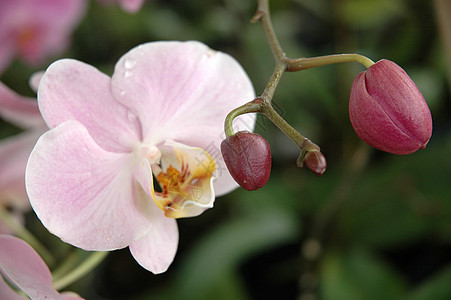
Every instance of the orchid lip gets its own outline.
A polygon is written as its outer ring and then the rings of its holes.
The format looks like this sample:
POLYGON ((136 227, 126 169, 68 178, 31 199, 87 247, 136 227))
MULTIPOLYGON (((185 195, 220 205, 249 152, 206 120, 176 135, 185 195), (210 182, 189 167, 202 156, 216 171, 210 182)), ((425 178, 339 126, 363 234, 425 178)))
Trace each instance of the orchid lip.
POLYGON ((134 147, 133 153, 138 160, 146 159, 149 164, 154 178, 158 183, 160 189, 155 190, 153 185, 148 193, 160 209, 165 213, 166 217, 175 218, 196 216, 206 209, 211 208, 213 205, 215 195, 213 185, 215 179, 216 164, 212 157, 204 149, 188 146, 170 140, 156 145, 149 143, 142 143, 134 147))
POLYGON ((162 156, 160 164, 152 164, 152 171, 162 191, 152 191, 152 197, 159 208, 165 212, 166 217, 174 218, 189 217, 198 215, 208 208, 212 208, 215 196, 213 184, 216 165, 213 159, 207 152, 200 148, 189 147, 172 141, 164 143, 161 149, 162 156))

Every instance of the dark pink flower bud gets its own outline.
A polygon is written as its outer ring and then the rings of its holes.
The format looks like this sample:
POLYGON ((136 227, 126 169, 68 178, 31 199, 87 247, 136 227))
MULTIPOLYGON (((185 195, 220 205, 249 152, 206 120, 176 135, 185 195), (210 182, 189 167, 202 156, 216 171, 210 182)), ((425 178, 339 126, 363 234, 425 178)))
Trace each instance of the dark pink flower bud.
POLYGON ((221 146, 221 150, 224 160, 229 171, 232 176, 238 184, 247 190, 256 190, 264 186, 269 179, 271 168, 271 152, 269 143, 261 136, 257 134, 245 131, 240 131, 222 141, 221 146))
POLYGON ((393 62, 383 59, 369 67, 367 71, 361 72, 353 81, 350 97, 349 108, 350 119, 355 131, 360 138, 368 144, 380 150, 396 154, 410 154, 427 145, 432 133, 432 120, 429 108, 421 93, 415 84, 403 69, 393 62))
POLYGON ((321 176, 325 171, 327 167, 327 164, 325 156, 319 151, 310 151, 308 152, 307 152, 304 158, 304 162, 307 167, 314 173, 319 176, 321 176))

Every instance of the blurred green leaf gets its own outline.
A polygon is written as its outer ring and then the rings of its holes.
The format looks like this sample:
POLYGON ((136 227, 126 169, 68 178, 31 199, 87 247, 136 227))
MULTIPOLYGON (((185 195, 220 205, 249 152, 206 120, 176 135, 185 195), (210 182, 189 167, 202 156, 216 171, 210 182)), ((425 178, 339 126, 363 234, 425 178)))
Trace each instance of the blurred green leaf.
POLYGON ((451 220, 451 204, 449 197, 451 190, 449 183, 451 176, 451 161, 448 157, 451 150, 451 140, 435 142, 433 137, 427 148, 409 156, 389 156, 378 164, 371 167, 361 178, 358 185, 353 191, 353 196, 344 206, 340 219, 342 228, 351 241, 379 247, 388 247, 402 244, 415 239, 441 235, 441 238, 449 239, 449 231, 451 220))
MULTIPOLYGON (((412 245, 426 243, 432 247, 451 243, 451 165, 450 112, 445 83, 445 55, 440 43, 434 16, 433 1, 379 0, 314 1, 310 0, 271 0, 270 4, 275 30, 284 50, 289 57, 309 57, 340 52, 359 52, 375 60, 385 57, 399 63, 416 82, 429 104, 434 118, 434 135, 426 149, 407 156, 394 156, 375 151, 366 169, 353 184, 340 185, 349 165, 352 150, 358 140, 351 127, 347 114, 347 101, 352 80, 363 68, 358 64, 343 64, 285 74, 275 94, 274 101, 287 121, 321 147, 328 159, 329 170, 319 179, 307 170, 295 167, 298 148, 268 120, 256 129, 270 141, 273 152, 273 170, 268 184, 256 193, 238 190, 218 200, 215 209, 199 218, 180 222, 183 233, 178 255, 170 269, 164 274, 154 276, 137 265, 127 252, 125 256, 116 256, 118 267, 105 278, 100 289, 111 293, 99 297, 94 287, 102 275, 87 276, 84 282, 94 296, 86 298, 128 299, 138 297, 145 299, 248 299, 258 270, 246 271, 254 273, 241 277, 240 268, 254 262, 261 252, 282 257, 283 264, 262 266, 269 277, 261 281, 278 292, 273 279, 285 282, 298 278, 295 253, 286 258, 278 246, 297 243, 302 221, 307 228, 326 204, 338 195, 344 199, 329 220, 324 244, 327 255, 321 264, 323 272, 322 292, 325 299, 388 299, 403 295, 406 287, 402 279, 385 263, 373 255, 377 251, 392 253, 403 248, 403 253, 412 254, 412 245), (123 276, 129 280, 122 285, 110 280, 123 276), (367 249, 352 249, 357 246, 367 249)), ((274 62, 260 24, 248 23, 258 5, 256 0, 169 0, 147 1, 142 10, 135 14, 127 14, 117 4, 103 5, 91 0, 85 18, 74 34, 69 50, 57 57, 52 57, 40 66, 34 68, 17 59, 1 76, 2 81, 21 95, 36 96, 28 87, 28 78, 35 71, 43 68, 59 57, 72 57, 88 63, 111 75, 117 59, 137 44, 155 40, 199 40, 238 59, 252 80, 257 94, 261 93, 273 71, 274 62)), ((420 270, 424 283, 408 292, 408 299, 450 299, 450 266, 432 277, 426 270, 420 270)), ((25 224, 61 258, 68 248, 61 247, 59 239, 48 233, 34 214, 28 219, 25 224)), ((18 133, 20 129, 0 120, 0 139, 18 133)), ((406 262, 390 261, 404 271, 406 262)), ((85 296, 83 288, 74 286, 74 290, 85 296)), ((430 267, 430 257, 425 257, 423 265, 430 267)), ((294 283, 289 288, 294 295, 297 289, 294 283)))
POLYGON ((366 299, 364 300, 378 299, 397 299, 405 293, 406 286, 402 279, 386 264, 371 253, 371 252, 361 249, 355 249, 348 253, 335 252, 327 254, 322 263, 322 271, 320 287, 322 299, 329 300, 338 299, 355 300, 366 299))
POLYGON ((234 272, 239 265, 249 256, 292 239, 298 235, 299 225, 297 221, 293 216, 282 211, 261 209, 257 208, 253 214, 243 215, 212 229, 189 253, 180 268, 174 283, 174 299, 205 299, 224 280, 223 276, 228 276, 234 272))
POLYGON ((439 72, 437 70, 429 69, 410 69, 405 71, 407 71, 409 75, 416 84, 422 93, 430 108, 433 114, 439 108, 441 96, 444 92, 445 88, 444 81, 441 80, 439 72))
POLYGON ((188 38, 190 39, 194 39, 198 33, 191 28, 181 16, 174 11, 166 8, 157 7, 149 13, 149 17, 146 21, 149 32, 157 39, 169 40, 173 39, 176 40, 183 40, 188 38), (161 24, 165 24, 165 26, 161 26, 161 24))
POLYGON ((451 265, 448 265, 444 270, 434 276, 424 283, 418 287, 411 293, 409 295, 408 300, 419 300, 442 299, 451 299, 451 265))
POLYGON ((345 21, 357 27, 372 28, 370 27, 380 26, 391 18, 400 14, 403 12, 403 4, 401 1, 385 0, 374 1, 372 0, 349 0, 344 2, 338 7, 343 15, 345 21))

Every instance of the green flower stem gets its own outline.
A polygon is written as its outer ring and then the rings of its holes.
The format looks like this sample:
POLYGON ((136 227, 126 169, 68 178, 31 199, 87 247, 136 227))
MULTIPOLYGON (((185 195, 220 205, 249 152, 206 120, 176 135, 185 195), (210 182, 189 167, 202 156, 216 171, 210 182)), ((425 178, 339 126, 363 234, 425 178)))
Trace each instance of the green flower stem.
POLYGON ((53 286, 56 290, 60 290, 66 287, 74 282, 78 280, 88 273, 93 269, 107 256, 108 252, 93 252, 79 265, 74 269, 70 272, 65 275, 66 276, 61 277, 53 282, 53 286))
POLYGON ((286 59, 287 67, 286 71, 293 72, 326 65, 340 63, 351 62, 355 62, 359 63, 363 65, 368 68, 375 63, 372 60, 364 56, 357 54, 337 54, 333 55, 329 55, 317 57, 307 58, 290 59, 286 59))
POLYGON ((34 250, 36 250, 48 265, 53 265, 55 261, 54 257, 38 239, 30 232, 19 222, 11 216, 11 215, 4 207, 0 206, 0 218, 7 227, 17 236, 28 243, 34 250))
POLYGON ((286 135, 299 147, 301 151, 320 151, 319 147, 301 134, 284 120, 274 109, 270 104, 265 103, 262 108, 261 112, 267 116, 282 132, 286 135))
POLYGON ((225 132, 227 137, 234 135, 233 125, 233 119, 242 114, 253 112, 259 112, 264 114, 301 149, 301 153, 298 159, 298 165, 302 167, 303 157, 307 151, 320 151, 319 147, 307 138, 303 136, 287 123, 273 108, 271 104, 276 89, 285 71, 293 72, 315 67, 331 64, 347 62, 357 62, 362 64, 367 68, 375 63, 367 57, 357 54, 340 54, 309 58, 288 59, 285 54, 277 38, 271 21, 269 9, 269 0, 259 0, 257 11, 250 22, 260 22, 266 37, 269 46, 273 55, 276 65, 272 75, 260 97, 235 109, 228 114, 225 121, 225 132))
POLYGON ((246 104, 235 109, 228 114, 225 121, 225 130, 226 136, 230 136, 234 135, 233 124, 233 119, 242 114, 253 112, 260 112, 264 114, 283 132, 298 145, 302 152, 304 149, 308 151, 311 149, 319 150, 319 147, 303 136, 285 121, 273 108, 271 104, 275 91, 283 74, 287 68, 287 58, 281 47, 273 28, 270 16, 268 0, 259 0, 257 11, 251 21, 256 22, 260 21, 267 40, 275 61, 276 65, 272 75, 261 96, 246 104))
POLYGON ((267 40, 272 53, 276 62, 278 61, 282 61, 286 58, 284 53, 281 47, 273 28, 269 11, 269 0, 258 0, 258 8, 256 13, 251 20, 252 23, 261 22, 267 40))
POLYGON ((278 40, 273 27, 271 20, 269 9, 269 5, 268 0, 259 0, 258 5, 258 10, 250 22, 254 22, 260 21, 267 40, 269 46, 274 58, 276 65, 273 73, 268 83, 260 97, 264 101, 267 103, 271 103, 273 96, 282 76, 285 71, 287 67, 286 59, 287 58, 278 40))
POLYGON ((268 0, 259 0, 258 5, 258 10, 251 21, 254 22, 260 21, 270 48, 275 60, 276 65, 272 75, 261 96, 246 104, 231 111, 226 118, 225 123, 225 131, 227 136, 234 135, 232 123, 234 118, 242 114, 253 112, 260 112, 264 114, 284 133, 303 151, 310 151, 315 150, 319 151, 319 147, 303 136, 285 121, 273 108, 271 104, 275 91, 283 74, 287 68, 287 59, 285 54, 282 49, 274 31, 270 17, 268 0))
POLYGON ((245 104, 231 111, 227 116, 225 122, 225 131, 227 136, 231 136, 235 134, 233 128, 233 119, 238 116, 242 114, 255 112, 259 112, 265 115, 269 119, 286 135, 303 151, 319 151, 320 149, 318 146, 302 135, 297 131, 287 122, 280 116, 270 103, 266 102, 262 98, 257 98, 252 101, 245 104))
POLYGON ((231 111, 227 116, 225 120, 224 127, 225 132, 227 137, 232 136, 235 134, 233 128, 233 121, 237 116, 248 113, 256 112, 260 112, 261 110, 261 99, 258 98, 241 106, 231 111))
POLYGON ((75 249, 75 251, 72 251, 68 257, 60 264, 58 266, 55 270, 52 270, 52 273, 53 281, 57 281, 58 280, 66 274, 77 265, 78 265, 81 259, 80 256, 82 250, 75 249))
POLYGON ((269 104, 271 103, 276 89, 279 83, 282 76, 286 69, 287 64, 277 61, 275 69, 268 83, 260 97, 265 103, 269 104))
POLYGON ((280 80, 286 68, 286 64, 285 61, 286 57, 282 49, 274 31, 270 17, 268 0, 258 0, 258 8, 256 13, 250 22, 256 23, 257 22, 261 22, 265 35, 272 53, 276 62, 276 66, 272 76, 260 97, 233 110, 228 114, 225 120, 225 132, 227 137, 234 135, 233 124, 233 119, 242 114, 254 112, 261 112, 263 107, 263 103, 270 106, 274 94, 280 80))

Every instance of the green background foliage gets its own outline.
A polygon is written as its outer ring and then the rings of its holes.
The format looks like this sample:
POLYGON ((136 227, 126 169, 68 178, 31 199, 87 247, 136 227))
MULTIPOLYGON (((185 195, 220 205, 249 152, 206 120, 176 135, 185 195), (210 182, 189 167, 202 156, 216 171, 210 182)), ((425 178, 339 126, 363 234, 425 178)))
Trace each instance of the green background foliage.
MULTIPOLYGON (((443 47, 433 1, 413 0, 278 0, 271 3, 273 24, 284 51, 292 58, 356 52, 377 60, 385 58, 396 62, 412 76, 430 106, 434 122, 434 133, 426 149, 407 156, 397 156, 372 149, 357 138, 350 124, 347 109, 350 88, 353 78, 364 69, 358 64, 335 65, 285 74, 274 97, 278 110, 289 123, 320 146, 328 161, 328 170, 320 179, 307 170, 296 167, 298 151, 295 145, 267 120, 259 117, 256 130, 270 142, 273 155, 273 170, 268 184, 258 191, 250 192, 240 189, 217 199, 214 208, 195 218, 179 220, 180 246, 174 262, 166 273, 156 276, 140 268, 126 249, 112 252, 94 272, 68 288, 89 299, 308 299, 315 289, 321 299, 451 299, 451 122, 450 87, 446 72, 446 60, 451 58, 443 47), (308 246, 312 240, 320 242, 319 252, 308 246)), ((274 62, 260 26, 249 22, 256 9, 256 1, 244 0, 149 0, 140 12, 131 16, 115 6, 103 6, 91 0, 86 17, 74 33, 72 47, 60 57, 71 57, 87 62, 110 75, 119 56, 138 44, 156 40, 200 40, 215 49, 231 54, 244 66, 254 84, 257 95, 263 90, 273 70, 274 62)), ((33 95, 26 82, 34 70, 17 60, 0 78, 13 89, 25 95, 33 95)), ((49 235, 31 211, 27 217, 27 226, 50 246, 59 243, 57 238, 49 235)), ((0 138, 16 133, 18 129, 0 120, 0 138)), ((61 247, 61 257, 70 251, 70 247, 61 247)))

